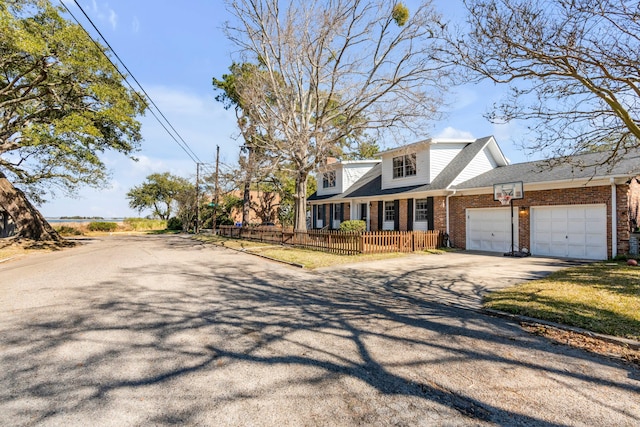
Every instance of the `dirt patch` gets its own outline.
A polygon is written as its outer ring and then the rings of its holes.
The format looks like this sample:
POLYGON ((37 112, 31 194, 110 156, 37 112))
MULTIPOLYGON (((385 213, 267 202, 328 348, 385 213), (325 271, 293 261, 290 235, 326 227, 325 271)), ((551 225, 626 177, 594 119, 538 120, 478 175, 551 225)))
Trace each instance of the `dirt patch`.
POLYGON ((576 332, 564 330, 550 326, 535 323, 521 322, 521 326, 530 333, 545 337, 557 343, 583 349, 604 356, 622 360, 640 367, 640 350, 631 348, 627 345, 615 343, 596 337, 590 336, 576 332))

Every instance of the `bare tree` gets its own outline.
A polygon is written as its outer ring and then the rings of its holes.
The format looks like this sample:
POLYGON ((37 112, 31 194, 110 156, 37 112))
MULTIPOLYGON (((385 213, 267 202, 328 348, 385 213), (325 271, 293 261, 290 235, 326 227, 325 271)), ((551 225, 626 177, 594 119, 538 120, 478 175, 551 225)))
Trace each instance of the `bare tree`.
POLYGON ((640 139, 640 86, 640 4, 636 1, 614 0, 465 0, 470 28, 466 34, 460 31, 449 37, 454 55, 454 61, 470 70, 472 79, 488 78, 496 82, 510 85, 509 95, 494 107, 489 117, 494 123, 520 119, 527 120, 536 140, 524 142, 524 147, 533 152, 543 152, 550 157, 569 156, 583 152, 602 151, 607 153, 602 164, 613 164, 630 149, 638 148, 640 139))
POLYGON ((243 105, 252 105, 244 112, 252 115, 251 122, 260 127, 265 137, 259 141, 267 149, 282 156, 285 165, 290 165, 295 178, 295 230, 306 230, 306 184, 310 172, 349 140, 349 135, 377 131, 381 133, 395 129, 410 129, 418 133, 424 132, 422 125, 430 119, 436 118, 446 75, 436 58, 438 53, 436 33, 442 29, 429 2, 408 13, 403 5, 395 1, 373 0, 311 0, 307 1, 257 0, 227 0, 228 9, 235 19, 227 24, 227 35, 241 51, 243 62, 260 63, 264 72, 250 74, 236 83, 243 105))

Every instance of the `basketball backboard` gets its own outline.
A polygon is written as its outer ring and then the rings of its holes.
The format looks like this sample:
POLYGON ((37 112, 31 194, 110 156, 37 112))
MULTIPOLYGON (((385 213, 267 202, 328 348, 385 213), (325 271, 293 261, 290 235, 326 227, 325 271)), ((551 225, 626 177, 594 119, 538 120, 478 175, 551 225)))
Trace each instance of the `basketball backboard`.
POLYGON ((517 182, 501 183, 493 185, 494 200, 499 201, 506 196, 510 196, 510 199, 520 199, 524 198, 523 184, 522 180, 517 182))

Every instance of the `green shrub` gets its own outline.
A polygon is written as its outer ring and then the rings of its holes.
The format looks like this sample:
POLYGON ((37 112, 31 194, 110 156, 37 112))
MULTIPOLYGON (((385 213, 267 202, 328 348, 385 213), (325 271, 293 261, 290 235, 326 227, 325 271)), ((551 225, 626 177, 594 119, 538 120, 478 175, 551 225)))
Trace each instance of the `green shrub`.
POLYGON ((341 223, 340 226, 340 231, 347 232, 356 232, 361 233, 366 231, 366 222, 363 220, 349 220, 341 223))
POLYGON ((171 217, 167 222, 166 229, 171 230, 182 230, 183 225, 181 220, 180 219, 176 217, 171 217))
POLYGON ((113 222, 92 222, 88 224, 88 229, 91 231, 112 232, 118 229, 118 224, 113 222))
POLYGON ((54 227, 54 228, 60 235, 65 236, 75 236, 82 235, 82 232, 78 228, 65 225, 61 225, 63 226, 54 227))

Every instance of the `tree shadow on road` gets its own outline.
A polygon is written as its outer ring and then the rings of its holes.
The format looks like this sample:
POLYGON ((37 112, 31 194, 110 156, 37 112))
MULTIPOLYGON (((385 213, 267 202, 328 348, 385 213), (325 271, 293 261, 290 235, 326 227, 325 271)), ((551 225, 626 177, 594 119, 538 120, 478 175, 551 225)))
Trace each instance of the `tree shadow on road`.
MULTIPOLYGON (((76 297, 63 306, 52 305, 33 310, 15 323, 2 324, 0 390, 0 406, 5 414, 12 414, 16 425, 30 425, 91 411, 99 412, 126 398, 132 406, 121 410, 150 413, 151 424, 202 423, 202 414, 240 407, 247 409, 248 402, 298 400, 312 407, 298 408, 302 423, 313 413, 318 424, 411 424, 418 420, 427 424, 444 424, 554 425, 598 423, 600 413, 611 412, 630 422, 639 414, 625 406, 625 399, 640 392, 640 384, 622 378, 620 371, 631 368, 572 349, 552 345, 542 339, 524 333, 515 325, 435 300, 428 290, 429 285, 447 289, 446 283, 434 284, 410 275, 389 277, 377 272, 310 274, 262 263, 233 266, 206 259, 188 265, 154 266, 121 273, 122 280, 107 281, 77 289, 76 297), (576 414, 564 405, 541 401, 546 389, 556 388, 592 406, 593 414, 576 414), (314 413, 314 405, 343 405, 348 417, 333 421, 330 413, 314 413), (141 285, 137 279, 151 276, 159 278, 153 287, 141 285), (143 396, 155 396, 156 404, 133 402, 143 396), (595 385, 608 390, 607 399, 591 390, 595 385), (409 409, 399 402, 398 396, 412 401, 409 409), (499 377, 500 384, 482 383, 499 377)), ((451 301, 465 297, 453 290, 451 301)), ((254 260, 238 254, 242 262, 254 260)), ((424 279, 426 272, 414 272, 424 279)))

